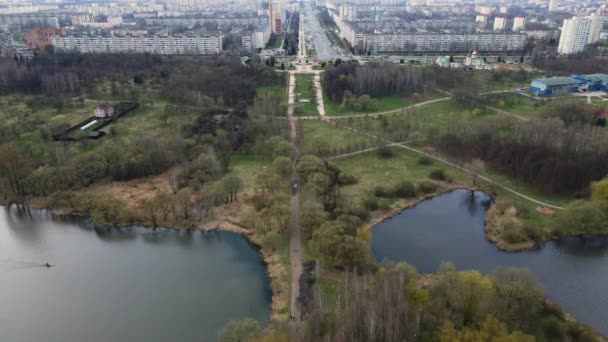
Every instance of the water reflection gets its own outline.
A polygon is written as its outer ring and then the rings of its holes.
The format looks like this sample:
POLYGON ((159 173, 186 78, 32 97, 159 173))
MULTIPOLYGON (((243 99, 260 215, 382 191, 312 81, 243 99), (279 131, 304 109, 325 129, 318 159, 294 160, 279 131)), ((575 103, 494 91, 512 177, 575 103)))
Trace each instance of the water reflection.
POLYGON ((548 297, 561 304, 578 319, 593 326, 605 334, 608 334, 608 268, 608 237, 571 237, 545 243, 543 247, 530 251, 512 253, 502 252, 486 240, 483 232, 485 215, 491 199, 486 193, 460 189, 442 195, 423 202, 389 220, 382 222, 372 229, 372 252, 377 260, 404 261, 411 263, 421 272, 435 272, 442 261, 452 261, 461 269, 477 269, 483 272, 490 272, 501 266, 524 267, 530 269, 542 284, 548 297))
POLYGON ((48 211, 14 207, 0 209, 0 312, 1 341, 206 341, 215 340, 217 332, 227 321, 251 316, 265 323, 268 319, 271 293, 268 276, 260 256, 244 237, 232 233, 191 231, 162 228, 154 230, 142 227, 125 228, 111 228, 95 226, 88 219, 77 217, 54 219, 48 211), (47 261, 57 265, 49 270, 41 266, 47 261), (26 322, 36 322, 35 327, 26 322))

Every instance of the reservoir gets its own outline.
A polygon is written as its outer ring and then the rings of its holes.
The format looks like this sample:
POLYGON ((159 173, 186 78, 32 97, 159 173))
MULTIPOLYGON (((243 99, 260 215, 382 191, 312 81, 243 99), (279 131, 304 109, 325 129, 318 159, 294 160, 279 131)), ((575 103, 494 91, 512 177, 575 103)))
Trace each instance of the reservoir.
POLYGON ((547 242, 538 250, 519 252, 502 252, 484 238, 484 220, 490 196, 481 192, 474 192, 474 201, 469 190, 458 189, 422 202, 416 206, 406 210, 396 216, 377 225, 372 230, 372 252, 377 260, 405 261, 415 266, 420 273, 436 272, 442 261, 451 261, 460 269, 475 269, 487 273, 500 266, 527 268, 536 276, 548 298, 560 304, 577 319, 592 326, 605 335, 608 334, 608 264, 608 238, 590 237, 575 237, 547 242))
POLYGON ((227 232, 210 232, 144 228, 96 229, 86 220, 78 218, 54 220, 47 211, 0 207, 0 328, 2 341, 55 341, 59 342, 80 341, 215 341, 218 332, 228 321, 248 317, 258 319, 263 326, 269 319, 271 297, 270 283, 263 260, 255 248, 242 236, 227 232), (47 262, 56 265, 48 269, 41 265, 47 262))

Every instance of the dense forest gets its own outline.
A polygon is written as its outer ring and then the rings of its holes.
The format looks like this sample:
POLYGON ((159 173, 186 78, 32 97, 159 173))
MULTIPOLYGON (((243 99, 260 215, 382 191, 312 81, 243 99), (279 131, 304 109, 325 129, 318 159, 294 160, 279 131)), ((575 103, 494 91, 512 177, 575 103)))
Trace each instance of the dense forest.
POLYGON ((585 192, 591 182, 603 178, 608 172, 608 138, 603 127, 597 125, 600 109, 590 105, 580 104, 569 106, 548 106, 542 113, 545 118, 528 123, 510 124, 506 125, 498 122, 469 123, 454 123, 449 125, 448 131, 437 138, 438 146, 447 153, 463 160, 470 160, 474 158, 480 158, 496 169, 508 175, 521 180, 546 193, 559 194, 585 192))
POLYGON ((456 271, 452 264, 445 263, 440 266, 439 273, 420 282, 414 268, 406 264, 384 265, 375 273, 364 275, 344 273, 344 277, 333 298, 323 298, 317 293, 316 303, 325 303, 324 309, 318 305, 308 320, 305 341, 460 341, 596 341, 595 336, 588 328, 568 320, 558 308, 546 302, 535 280, 528 271, 501 267, 486 277, 475 271, 456 271))
POLYGON ((420 69, 410 68, 405 68, 389 63, 368 63, 361 65, 350 63, 341 63, 334 67, 330 65, 326 70, 323 77, 323 87, 325 92, 335 103, 341 103, 346 93, 350 93, 359 96, 366 95, 371 96, 394 95, 401 95, 418 92, 421 93, 430 90, 430 85, 420 69))

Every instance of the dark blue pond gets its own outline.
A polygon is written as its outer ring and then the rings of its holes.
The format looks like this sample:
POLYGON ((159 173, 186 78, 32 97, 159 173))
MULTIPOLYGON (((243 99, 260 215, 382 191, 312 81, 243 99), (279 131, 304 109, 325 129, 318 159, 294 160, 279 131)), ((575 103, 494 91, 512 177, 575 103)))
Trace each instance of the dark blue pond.
POLYGON ((567 238, 547 243, 539 250, 512 253, 502 252, 486 240, 484 234, 484 219, 489 195, 476 191, 472 200, 470 191, 461 188, 423 202, 374 227, 372 231, 372 251, 377 260, 405 261, 415 266, 420 273, 435 272, 442 261, 451 261, 460 269, 476 269, 487 273, 500 266, 524 267, 532 271, 540 282, 549 298, 559 303, 579 320, 593 326, 604 334, 608 334, 608 238, 567 238))

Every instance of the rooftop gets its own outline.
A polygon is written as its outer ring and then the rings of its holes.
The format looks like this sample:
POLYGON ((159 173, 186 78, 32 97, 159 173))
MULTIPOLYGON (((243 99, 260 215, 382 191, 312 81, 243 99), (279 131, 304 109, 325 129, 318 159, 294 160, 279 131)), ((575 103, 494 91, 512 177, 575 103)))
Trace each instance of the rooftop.
POLYGON ((532 81, 538 81, 543 83, 549 86, 554 86, 565 85, 576 84, 580 83, 573 78, 571 77, 552 77, 550 78, 546 78, 536 79, 532 81))

